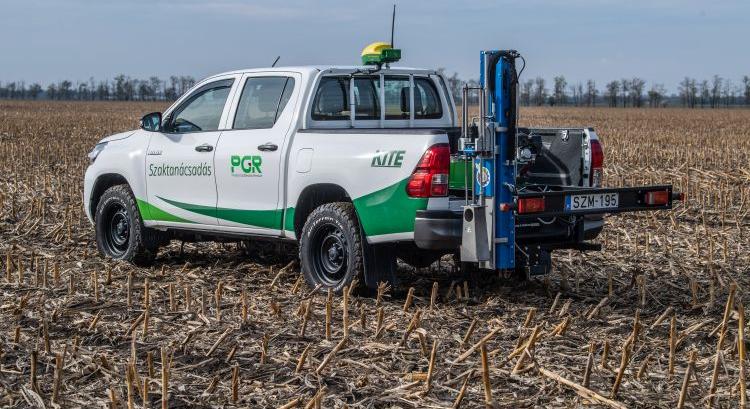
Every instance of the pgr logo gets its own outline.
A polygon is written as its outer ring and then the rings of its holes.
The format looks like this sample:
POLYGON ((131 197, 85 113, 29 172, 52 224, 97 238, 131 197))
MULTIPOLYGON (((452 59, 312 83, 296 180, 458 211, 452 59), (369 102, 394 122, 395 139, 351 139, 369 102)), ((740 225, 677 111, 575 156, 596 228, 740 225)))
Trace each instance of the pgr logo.
POLYGON ((402 165, 405 152, 404 150, 384 151, 382 152, 378 150, 373 158, 371 163, 371 167, 393 167, 400 168, 402 165))
POLYGON ((262 176, 262 172, 261 168, 262 162, 262 157, 258 155, 232 155, 230 158, 232 176, 238 176, 242 177, 249 176, 262 176))

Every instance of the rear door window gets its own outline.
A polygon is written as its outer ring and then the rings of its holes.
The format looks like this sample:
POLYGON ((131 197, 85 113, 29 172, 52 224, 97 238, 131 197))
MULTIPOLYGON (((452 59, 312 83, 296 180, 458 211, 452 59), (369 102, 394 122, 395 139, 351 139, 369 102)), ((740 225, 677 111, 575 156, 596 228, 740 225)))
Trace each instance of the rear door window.
POLYGON ((236 111, 233 125, 233 129, 265 129, 272 128, 288 102, 294 87, 294 79, 287 77, 257 77, 248 78, 244 86, 236 111))

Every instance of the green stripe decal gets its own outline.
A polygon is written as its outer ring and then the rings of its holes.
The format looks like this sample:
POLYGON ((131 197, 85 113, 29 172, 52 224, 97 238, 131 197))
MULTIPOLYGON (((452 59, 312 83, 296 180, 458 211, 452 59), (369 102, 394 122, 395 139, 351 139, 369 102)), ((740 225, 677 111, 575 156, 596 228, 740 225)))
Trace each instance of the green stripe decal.
POLYGON ((211 206, 198 205, 175 201, 160 197, 158 198, 176 207, 195 213, 211 217, 216 217, 220 219, 261 228, 280 229, 281 224, 282 210, 247 210, 223 208, 218 208, 211 206))
POLYGON ((275 229, 280 229, 281 227, 282 210, 243 210, 235 209, 217 208, 217 217, 221 219, 247 225, 264 228, 275 229))
MULTIPOLYGON (((416 211, 426 209, 428 202, 428 198, 411 198, 406 193, 407 178, 397 183, 353 200, 354 205, 365 233, 368 236, 408 232, 413 232, 416 211)), ((295 209, 291 207, 286 209, 270 210, 247 210, 223 208, 186 203, 158 197, 165 202, 184 210, 194 213, 260 228, 282 229, 282 215, 286 212, 283 228, 289 231, 294 231, 294 223, 295 209)), ((143 201, 143 207, 148 206, 152 218, 156 220, 190 222, 165 212, 143 201)))
POLYGON ((161 200, 181 209, 206 216, 212 217, 216 217, 216 206, 207 206, 187 203, 175 201, 163 198, 164 197, 156 196, 161 200))
POLYGON ((353 202, 366 235, 371 236, 407 232, 413 232, 414 226, 416 211, 427 209, 428 198, 411 198, 406 194, 407 178, 395 184, 353 200, 353 202))
POLYGON ((288 231, 295 231, 294 227, 294 223, 295 211, 294 207, 290 207, 286 209, 286 213, 284 223, 285 224, 284 229, 288 231))
POLYGON ((169 213, 151 204, 146 201, 140 199, 136 199, 140 214, 143 220, 164 221, 173 222, 194 223, 192 222, 169 213))

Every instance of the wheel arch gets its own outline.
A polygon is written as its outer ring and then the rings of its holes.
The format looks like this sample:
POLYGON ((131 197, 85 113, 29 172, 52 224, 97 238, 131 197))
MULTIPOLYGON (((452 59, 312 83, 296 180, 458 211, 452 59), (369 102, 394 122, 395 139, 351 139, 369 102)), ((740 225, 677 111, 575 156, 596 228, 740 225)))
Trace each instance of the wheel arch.
POLYGON ((294 216, 293 225, 295 236, 299 239, 301 235, 303 226, 311 212, 316 208, 324 204, 336 202, 347 202, 351 203, 352 199, 346 190, 338 184, 330 183, 316 183, 308 186, 304 188, 298 197, 294 210, 294 216))
POLYGON ((95 217, 97 207, 100 199, 106 190, 113 186, 124 184, 130 188, 130 185, 128 181, 123 175, 116 173, 107 173, 98 176, 93 185, 89 202, 89 210, 92 217, 95 217))
POLYGON ((336 202, 344 202, 351 203, 359 225, 363 250, 364 284, 370 288, 376 288, 380 282, 387 282, 396 283, 396 261, 393 243, 370 245, 365 234, 357 207, 348 192, 342 186, 332 183, 320 183, 307 186, 299 195, 294 212, 294 230, 297 240, 301 239, 303 227, 309 215, 316 208, 324 204, 336 202))

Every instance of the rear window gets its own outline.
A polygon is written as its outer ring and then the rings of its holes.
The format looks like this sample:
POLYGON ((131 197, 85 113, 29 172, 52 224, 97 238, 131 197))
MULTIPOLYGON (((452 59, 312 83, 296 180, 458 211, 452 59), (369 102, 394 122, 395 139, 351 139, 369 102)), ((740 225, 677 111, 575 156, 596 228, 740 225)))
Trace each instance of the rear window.
POLYGON ((414 95, 415 119, 440 119, 443 115, 439 95, 433 81, 426 78, 415 78, 414 82, 415 88, 414 95))
MULTIPOLYGON (((314 98, 311 116, 315 121, 349 120, 351 112, 350 95, 350 76, 329 76, 321 79, 320 83, 314 98)), ((380 120, 380 76, 362 76, 354 78, 354 88, 353 92, 356 120, 380 120)), ((409 120, 410 114, 409 76, 384 76, 384 94, 385 120, 409 120)), ((442 117, 442 108, 438 92, 432 80, 422 77, 414 77, 414 119, 437 119, 442 117)))
POLYGON ((385 96, 385 119, 390 120, 397 119, 408 120, 410 116, 409 85, 409 78, 402 76, 385 76, 384 80, 385 96))

